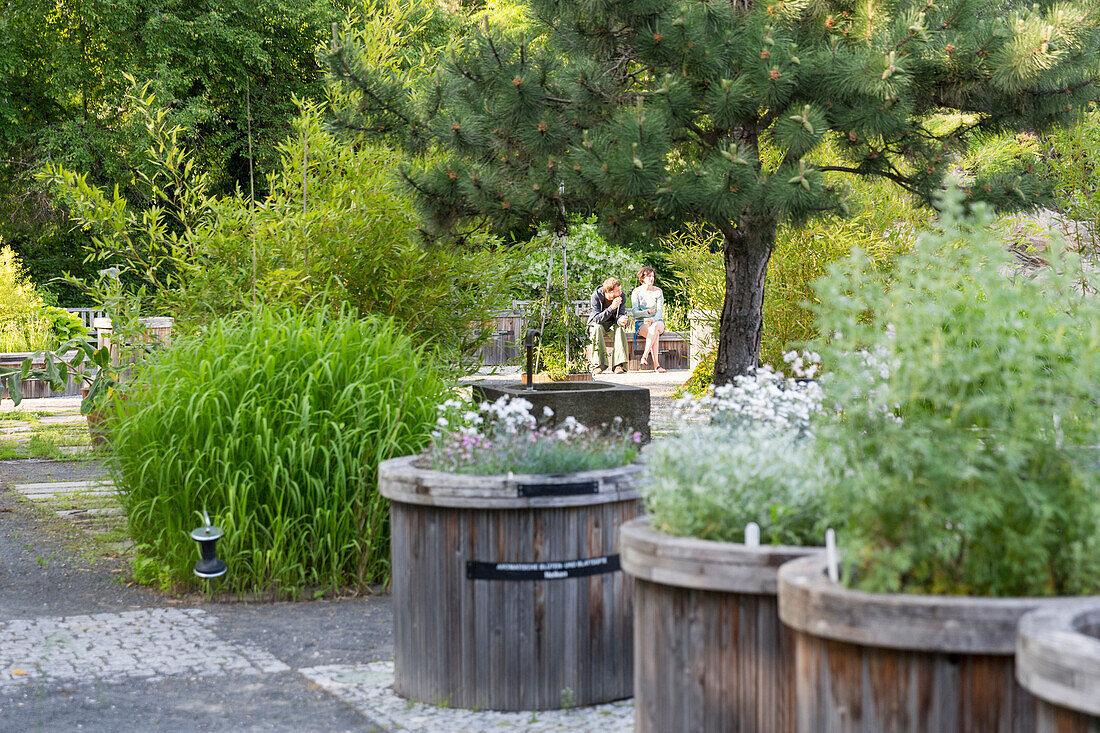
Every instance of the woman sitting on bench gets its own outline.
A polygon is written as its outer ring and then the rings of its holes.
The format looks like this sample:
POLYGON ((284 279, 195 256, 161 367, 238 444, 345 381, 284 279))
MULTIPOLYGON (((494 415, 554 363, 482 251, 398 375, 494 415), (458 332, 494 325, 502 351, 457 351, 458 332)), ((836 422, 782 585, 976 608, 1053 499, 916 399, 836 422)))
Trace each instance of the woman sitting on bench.
POLYGON ((652 365, 656 372, 662 373, 667 371, 659 365, 658 354, 660 335, 666 331, 664 320, 664 300, 663 291, 655 285, 655 270, 648 266, 642 268, 638 273, 639 286, 632 291, 630 312, 634 317, 644 319, 637 333, 645 338, 645 344, 639 364, 639 369, 645 368, 647 356, 652 355, 652 365))

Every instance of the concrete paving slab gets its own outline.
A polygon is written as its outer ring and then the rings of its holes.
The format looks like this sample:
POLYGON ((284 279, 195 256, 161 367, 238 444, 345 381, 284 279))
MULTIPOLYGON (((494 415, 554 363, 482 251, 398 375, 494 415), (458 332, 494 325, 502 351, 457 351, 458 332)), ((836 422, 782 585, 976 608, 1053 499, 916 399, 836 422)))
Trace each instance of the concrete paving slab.
POLYGON ((55 513, 59 516, 76 520, 88 517, 106 517, 123 516, 123 511, 121 507, 106 507, 94 508, 95 507, 66 510, 60 510, 55 513))
POLYGON ((68 397, 51 397, 24 399, 17 408, 10 399, 0 399, 0 412, 27 411, 25 412, 74 413, 79 414, 82 398, 78 396, 68 397))
POLYGON ((214 633, 214 619, 200 609, 160 609, 9 620, 0 624, 0 690, 8 689, 27 683, 121 682, 129 679, 200 675, 204 676, 247 675, 287 671, 289 667, 270 654, 247 643, 224 641, 214 633))
POLYGON ((13 488, 15 491, 32 500, 39 501, 56 497, 76 494, 93 497, 108 496, 114 496, 118 494, 117 490, 109 480, 94 479, 90 480, 58 482, 15 484, 13 488))

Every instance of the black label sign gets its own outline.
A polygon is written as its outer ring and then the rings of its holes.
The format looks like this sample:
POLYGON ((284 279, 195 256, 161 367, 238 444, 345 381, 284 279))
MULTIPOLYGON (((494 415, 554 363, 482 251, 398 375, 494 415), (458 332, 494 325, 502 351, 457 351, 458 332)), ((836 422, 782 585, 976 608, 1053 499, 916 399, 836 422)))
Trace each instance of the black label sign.
POLYGON ((599 486, 598 481, 576 482, 552 484, 519 484, 517 488, 519 497, 562 496, 590 494, 598 493, 599 486))
POLYGON ((468 560, 466 574, 468 579, 524 581, 525 580, 550 580, 583 577, 619 571, 621 567, 619 554, 599 557, 564 561, 538 562, 513 562, 491 563, 468 560))

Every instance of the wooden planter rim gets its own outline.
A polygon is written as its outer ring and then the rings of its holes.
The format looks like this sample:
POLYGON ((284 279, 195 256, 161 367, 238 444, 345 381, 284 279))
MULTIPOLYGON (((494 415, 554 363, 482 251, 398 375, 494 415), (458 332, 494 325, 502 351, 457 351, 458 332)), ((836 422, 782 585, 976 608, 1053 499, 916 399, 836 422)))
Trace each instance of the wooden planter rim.
POLYGON ((1086 714, 1100 717, 1100 638, 1096 634, 1100 633, 1100 598, 1093 597, 1087 600, 1072 601, 1055 608, 1046 608, 1029 612, 1020 621, 1016 645, 1016 676, 1020 685, 1036 696, 1050 703, 1086 714))
POLYGON ((644 466, 638 462, 619 467, 563 474, 460 474, 419 468, 416 464, 421 455, 410 455, 383 461, 378 468, 379 491, 386 498, 403 503, 458 508, 485 509, 517 509, 579 506, 635 500, 641 496, 636 486, 636 478, 644 466), (520 496, 520 485, 561 486, 596 481, 599 487, 595 493, 539 496, 520 496))
POLYGON ((823 556, 811 556, 785 564, 779 571, 779 613, 782 621, 796 630, 819 637, 867 646, 943 653, 1009 655, 1014 653, 1018 621, 1026 612, 1067 604, 1068 598, 998 598, 891 593, 871 593, 848 588, 827 580, 823 556))
POLYGON ((672 586, 720 592, 775 595, 777 591, 777 569, 785 563, 818 551, 822 548, 773 545, 750 547, 740 543, 723 542, 671 535, 654 529, 648 517, 642 517, 623 525, 621 529, 623 570, 638 579, 672 586))

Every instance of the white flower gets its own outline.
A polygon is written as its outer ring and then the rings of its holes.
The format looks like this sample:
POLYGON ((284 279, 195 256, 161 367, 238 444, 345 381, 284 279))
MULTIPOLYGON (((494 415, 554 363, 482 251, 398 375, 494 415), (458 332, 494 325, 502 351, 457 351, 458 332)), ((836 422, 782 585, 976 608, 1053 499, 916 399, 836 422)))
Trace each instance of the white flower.
POLYGON ((548 406, 543 406, 543 415, 548 418, 552 417, 554 415, 554 411, 548 406))

